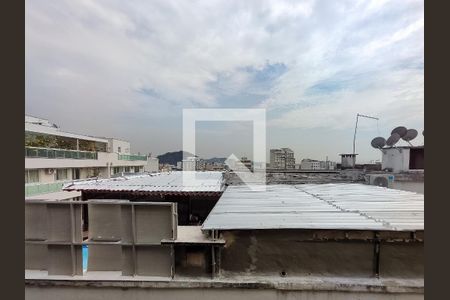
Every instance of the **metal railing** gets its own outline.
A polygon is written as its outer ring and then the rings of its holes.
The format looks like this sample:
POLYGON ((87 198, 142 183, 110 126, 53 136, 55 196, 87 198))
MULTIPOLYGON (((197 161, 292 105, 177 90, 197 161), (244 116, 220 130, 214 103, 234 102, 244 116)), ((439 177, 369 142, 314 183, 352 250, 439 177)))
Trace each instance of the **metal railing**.
POLYGON ((88 159, 97 160, 98 156, 97 152, 87 151, 68 150, 58 149, 45 148, 33 147, 25 147, 25 157, 30 158, 38 158, 61 159, 88 159))
POLYGON ((31 183, 25 184, 25 197, 32 196, 47 193, 58 192, 62 190, 63 185, 72 181, 56 181, 58 182, 46 183, 31 183))
POLYGON ((147 156, 145 155, 136 155, 122 154, 118 154, 118 160, 135 161, 147 161, 147 156))

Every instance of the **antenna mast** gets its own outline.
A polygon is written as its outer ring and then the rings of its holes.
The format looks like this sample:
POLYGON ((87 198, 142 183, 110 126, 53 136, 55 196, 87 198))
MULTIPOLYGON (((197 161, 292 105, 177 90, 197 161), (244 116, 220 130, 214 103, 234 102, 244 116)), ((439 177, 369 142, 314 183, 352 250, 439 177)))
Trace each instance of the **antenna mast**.
POLYGON ((374 117, 366 115, 364 115, 357 113, 356 119, 356 123, 355 127, 353 143, 353 155, 355 155, 355 148, 356 138, 358 122, 359 117, 362 117, 377 120, 378 122, 379 118, 374 117))

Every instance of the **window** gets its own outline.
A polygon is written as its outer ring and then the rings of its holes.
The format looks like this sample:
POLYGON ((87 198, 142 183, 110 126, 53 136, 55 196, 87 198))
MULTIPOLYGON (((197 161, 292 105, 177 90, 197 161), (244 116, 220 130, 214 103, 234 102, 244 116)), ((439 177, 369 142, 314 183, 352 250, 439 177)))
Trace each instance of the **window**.
POLYGON ((72 179, 80 179, 80 170, 79 168, 76 168, 72 169, 72 179))
POLYGON ((25 183, 35 183, 39 182, 39 170, 35 169, 30 169, 32 170, 25 170, 25 183))
POLYGON ((68 178, 68 173, 67 169, 57 169, 56 176, 56 180, 67 180, 68 178))
POLYGON ((125 172, 128 173, 130 172, 130 167, 128 166, 126 167, 125 168, 125 172))
POLYGON ((140 167, 139 166, 135 166, 134 168, 134 172, 137 173, 141 172, 140 171, 140 167))
POLYGON ((119 145, 118 149, 118 153, 121 153, 121 147, 119 145))
POLYGON ((114 167, 113 170, 113 174, 116 174, 121 172, 120 169, 120 167, 114 167))

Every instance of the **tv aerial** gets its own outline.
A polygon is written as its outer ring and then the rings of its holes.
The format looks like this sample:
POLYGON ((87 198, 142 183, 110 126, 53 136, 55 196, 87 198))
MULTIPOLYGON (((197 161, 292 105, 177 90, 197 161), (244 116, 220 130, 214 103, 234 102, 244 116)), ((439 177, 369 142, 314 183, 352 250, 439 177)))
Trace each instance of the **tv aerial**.
POLYGON ((378 122, 379 118, 370 116, 357 113, 355 129, 354 133, 353 146, 353 155, 355 155, 356 142, 356 138, 358 123, 359 117, 362 117, 377 120, 378 122))

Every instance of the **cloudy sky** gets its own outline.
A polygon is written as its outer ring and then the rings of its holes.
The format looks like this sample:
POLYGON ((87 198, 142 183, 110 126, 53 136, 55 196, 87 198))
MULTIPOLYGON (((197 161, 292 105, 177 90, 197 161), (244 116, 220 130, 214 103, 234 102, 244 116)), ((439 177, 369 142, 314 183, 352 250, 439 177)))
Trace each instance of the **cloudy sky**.
MULTIPOLYGON (((351 152, 356 113, 377 116, 380 120, 361 119, 357 139, 357 151, 361 162, 380 159, 380 152, 370 147, 370 140, 377 135, 388 137, 392 128, 401 125, 423 131, 424 122, 424 1, 318 1, 214 1, 158 1, 70 0, 64 1, 26 0, 26 113, 49 119, 66 131, 123 138, 132 142, 132 152, 159 154, 182 149, 182 109, 187 108, 265 108, 267 113, 267 148, 290 147, 295 151, 297 160, 305 158, 338 160, 338 153, 351 152)), ((236 155, 252 156, 252 128, 250 123, 202 122, 197 127, 197 154, 204 157, 236 155)), ((420 133, 414 144, 424 143, 420 133)))

